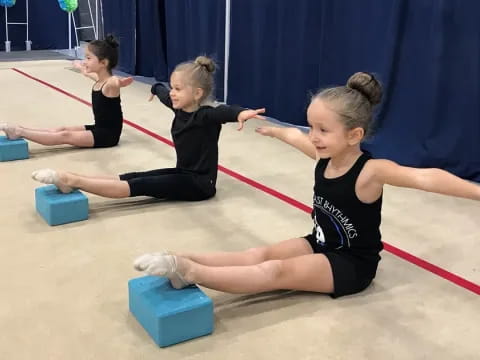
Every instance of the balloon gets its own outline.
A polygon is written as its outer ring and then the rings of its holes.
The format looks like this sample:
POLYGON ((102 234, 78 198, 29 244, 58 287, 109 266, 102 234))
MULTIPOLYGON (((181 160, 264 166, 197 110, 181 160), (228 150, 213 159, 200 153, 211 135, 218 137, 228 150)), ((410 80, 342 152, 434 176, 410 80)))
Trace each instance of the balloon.
POLYGON ((16 0, 0 0, 0 6, 7 7, 11 7, 15 5, 16 0))
MULTIPOLYGON (((71 12, 75 11, 78 7, 78 0, 58 0, 61 9, 67 12, 71 12)), ((0 0, 0 1, 4 1, 5 0, 0 0)))

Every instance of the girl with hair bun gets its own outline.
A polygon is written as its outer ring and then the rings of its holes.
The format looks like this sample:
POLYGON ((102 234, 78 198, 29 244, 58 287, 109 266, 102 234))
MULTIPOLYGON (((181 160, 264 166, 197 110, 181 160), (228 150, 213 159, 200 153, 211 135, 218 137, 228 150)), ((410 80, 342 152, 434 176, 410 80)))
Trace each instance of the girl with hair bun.
POLYGON ((121 136, 123 121, 120 94, 120 88, 127 86, 133 82, 132 78, 123 78, 112 75, 112 71, 118 61, 118 43, 114 37, 110 35, 104 40, 95 40, 89 43, 86 49, 84 62, 74 61, 74 66, 80 70, 83 75, 95 81, 91 91, 92 107, 95 121, 94 125, 60 127, 52 129, 34 129, 16 125, 0 123, 0 131, 4 131, 7 137, 12 140, 22 138, 47 146, 66 144, 86 148, 112 147, 117 145, 121 136))
POLYGON ((374 159, 360 148, 360 144, 370 129, 373 119, 373 109, 381 100, 383 87, 371 73, 355 73, 345 85, 326 89, 314 95, 307 111, 307 118, 311 129, 308 135, 295 128, 262 127, 256 130, 261 134, 274 137, 295 147, 316 161, 312 216, 313 224, 312 232, 306 236, 291 239, 272 245, 238 252, 196 253, 173 253, 165 252, 145 254, 135 260, 134 268, 149 274, 168 277, 175 288, 181 288, 196 283, 211 289, 233 293, 254 293, 285 289, 319 292, 336 297, 357 293, 367 288, 374 278, 380 258, 379 254, 383 247, 380 230, 383 184, 417 189, 476 200, 480 200, 480 186, 461 179, 443 170, 437 169, 419 169, 401 166, 389 160, 374 159))
POLYGON ((265 109, 248 110, 238 106, 221 105, 216 107, 212 104, 215 64, 209 57, 200 56, 193 60, 178 65, 171 75, 169 90, 160 83, 154 84, 151 89, 150 102, 156 96, 161 102, 172 110, 175 115, 172 123, 171 132, 177 155, 176 167, 140 172, 135 172, 114 176, 91 177, 68 172, 45 169, 34 172, 32 178, 43 183, 54 184, 63 192, 69 192, 73 189, 80 189, 97 195, 114 198, 141 196, 149 196, 166 200, 174 200, 197 201, 209 199, 215 195, 218 165, 218 141, 222 124, 230 122, 239 122, 238 130, 242 130, 244 122, 251 118, 264 118, 258 114, 264 113, 265 109))

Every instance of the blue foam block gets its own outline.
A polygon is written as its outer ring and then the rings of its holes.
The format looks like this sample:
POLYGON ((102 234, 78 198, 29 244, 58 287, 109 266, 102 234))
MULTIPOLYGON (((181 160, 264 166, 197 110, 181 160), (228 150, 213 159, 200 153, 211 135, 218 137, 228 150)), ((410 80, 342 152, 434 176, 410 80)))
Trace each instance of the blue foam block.
POLYGON ((152 276, 131 279, 128 284, 129 292, 129 308, 131 312, 152 338, 160 347, 164 347, 213 333, 213 302, 205 293, 196 286, 192 286, 179 290, 173 288, 167 278, 152 276))
POLYGON ((35 190, 35 196, 36 210, 45 220, 50 226, 64 224, 88 219, 88 200, 86 196, 79 191, 74 191, 68 194, 61 193, 54 184, 40 187, 35 190))
POLYGON ((5 136, 0 136, 0 161, 8 161, 15 160, 28 159, 29 157, 28 144, 24 139, 10 140, 5 136))

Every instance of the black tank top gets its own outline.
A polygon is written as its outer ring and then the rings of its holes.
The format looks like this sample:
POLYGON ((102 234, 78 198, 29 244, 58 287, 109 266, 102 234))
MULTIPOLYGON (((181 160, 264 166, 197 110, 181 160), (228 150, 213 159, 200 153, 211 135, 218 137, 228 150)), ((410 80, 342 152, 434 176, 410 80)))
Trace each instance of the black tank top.
POLYGON ((94 90, 94 87, 92 87, 92 105, 94 116, 95 122, 95 126, 99 128, 103 128, 121 130, 123 123, 123 116, 121 106, 121 101, 120 96, 112 98, 105 96, 102 92, 103 86, 105 86, 105 82, 99 90, 94 90))
POLYGON ((372 254, 378 254, 383 248, 380 231, 382 196, 372 204, 363 203, 357 197, 355 191, 355 185, 358 177, 365 164, 372 157, 364 152, 347 173, 337 178, 329 179, 323 176, 330 159, 322 159, 318 161, 315 170, 315 179, 312 218, 314 222, 314 226, 312 234, 318 245, 327 251, 341 249, 367 255, 372 254))

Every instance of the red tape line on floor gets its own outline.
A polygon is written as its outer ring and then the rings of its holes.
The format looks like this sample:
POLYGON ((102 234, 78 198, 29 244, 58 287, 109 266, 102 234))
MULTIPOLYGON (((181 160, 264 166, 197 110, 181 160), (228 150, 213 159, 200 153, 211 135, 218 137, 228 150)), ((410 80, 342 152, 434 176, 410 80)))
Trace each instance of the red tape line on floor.
MULTIPOLYGON (((384 242, 384 250, 389 252, 399 257, 404 260, 428 271, 480 296, 480 286, 459 276, 431 263, 385 242, 384 242)), ((312 208, 290 197, 242 175, 234 171, 219 165, 218 167, 220 171, 232 177, 276 198, 307 213, 311 212, 312 208)), ((38 82, 86 105, 90 106, 92 104, 68 92, 47 82, 32 76, 16 68, 12 68, 12 70, 28 78, 38 82)), ((173 142, 143 127, 128 120, 124 119, 124 123, 168 145, 173 146, 173 142)))

